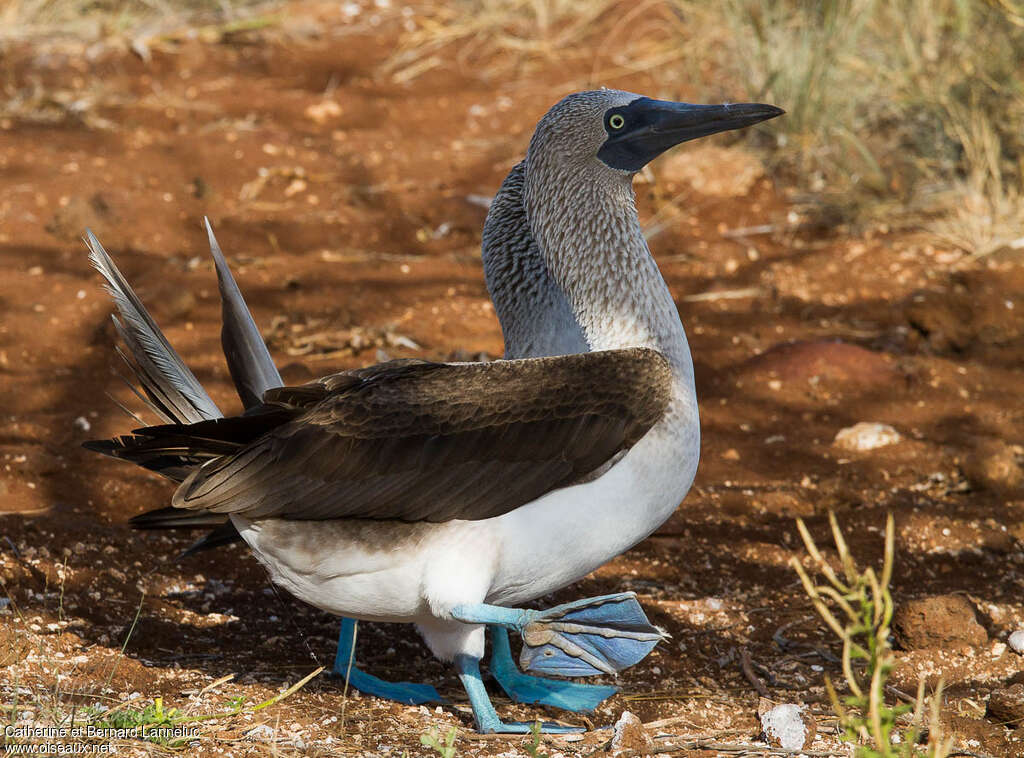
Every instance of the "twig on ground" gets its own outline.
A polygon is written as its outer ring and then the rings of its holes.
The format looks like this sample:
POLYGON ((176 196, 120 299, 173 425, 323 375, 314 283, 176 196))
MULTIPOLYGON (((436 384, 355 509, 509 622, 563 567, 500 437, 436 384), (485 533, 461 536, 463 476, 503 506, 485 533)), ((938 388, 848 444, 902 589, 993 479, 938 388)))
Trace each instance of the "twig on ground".
POLYGON ((891 685, 886 685, 885 690, 889 693, 906 702, 911 704, 916 703, 916 698, 891 685))
POLYGON ((236 674, 235 673, 231 673, 220 678, 202 688, 198 693, 199 697, 216 688, 223 684, 228 682, 235 678, 236 674))
POLYGON ((760 697, 769 698, 769 692, 767 688, 760 678, 754 672, 751 657, 747 648, 743 647, 740 651, 740 658, 741 668, 744 675, 757 692, 760 697))

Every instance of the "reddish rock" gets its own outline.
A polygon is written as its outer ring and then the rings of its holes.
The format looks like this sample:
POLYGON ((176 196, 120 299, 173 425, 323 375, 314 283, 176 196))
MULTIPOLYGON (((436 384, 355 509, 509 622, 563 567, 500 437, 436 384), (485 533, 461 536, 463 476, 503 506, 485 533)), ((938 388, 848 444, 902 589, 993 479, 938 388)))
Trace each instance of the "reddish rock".
POLYGON ((954 594, 905 601, 898 605, 894 614, 892 626, 897 640, 904 649, 954 648, 964 646, 979 647, 988 643, 987 631, 978 623, 974 606, 964 596, 954 594))
POLYGON ((805 384, 813 379, 820 381, 870 388, 891 385, 900 380, 900 374, 883 355, 857 346, 835 341, 814 341, 810 342, 794 342, 777 345, 750 359, 738 368, 742 375, 765 380, 777 379, 785 383, 798 383, 805 384))

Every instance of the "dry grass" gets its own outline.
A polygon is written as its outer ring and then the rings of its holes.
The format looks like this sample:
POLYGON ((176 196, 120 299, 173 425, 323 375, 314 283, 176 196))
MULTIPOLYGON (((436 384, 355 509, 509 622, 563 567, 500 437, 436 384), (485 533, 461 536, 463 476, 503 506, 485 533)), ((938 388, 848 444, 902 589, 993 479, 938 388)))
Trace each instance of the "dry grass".
POLYGON ((586 39, 613 4, 613 0, 458 0, 451 3, 438 3, 422 9, 415 26, 406 36, 401 47, 387 64, 387 71, 395 81, 409 81, 453 58, 462 61, 484 58, 487 64, 480 71, 485 75, 498 79, 512 68, 536 60, 552 62, 557 60, 560 53, 586 39))
MULTIPOLYGON (((773 4, 746 0, 730 0, 699 11, 705 24, 729 28, 729 35, 712 50, 719 68, 744 86, 748 97, 766 99, 786 107, 790 115, 765 126, 776 142, 767 146, 775 164, 802 191, 800 199, 837 212, 842 219, 880 219, 918 223, 923 219, 948 242, 979 256, 1019 243, 1024 215, 1020 204, 1024 166, 1024 5, 1014 0, 894 0, 830 0, 818 4, 793 0, 773 4)), ((693 14, 690 2, 679 0, 693 14)))
POLYGON ((132 38, 143 32, 147 33, 193 22, 216 23, 229 19, 246 10, 270 4, 265 0, 6 0, 0 3, 0 40, 34 40, 67 37, 94 39, 122 36, 132 38))

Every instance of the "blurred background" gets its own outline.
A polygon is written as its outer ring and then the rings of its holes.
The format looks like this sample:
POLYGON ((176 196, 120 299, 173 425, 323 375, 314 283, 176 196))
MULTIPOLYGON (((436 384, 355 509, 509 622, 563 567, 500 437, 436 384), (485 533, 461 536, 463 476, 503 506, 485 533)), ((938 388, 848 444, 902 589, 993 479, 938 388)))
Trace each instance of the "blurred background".
MULTIPOLYGON (((2 696, 10 719, 56 720, 73 705, 166 699, 190 713, 214 712, 218 698, 257 704, 332 655, 334 620, 269 593, 263 573, 240 548, 175 562, 193 536, 137 534, 123 525, 128 516, 167 502, 167 483, 81 451, 82 440, 127 432, 138 424, 113 402, 143 410, 120 380, 108 299, 88 264, 81 234, 93 228, 214 399, 227 411, 238 408, 219 347, 219 300, 201 221, 208 215, 287 382, 390 358, 464 359, 502 355, 501 335, 483 283, 478 244, 488 204, 548 107, 570 91, 605 86, 691 102, 765 101, 785 108, 786 117, 675 149, 643 171, 635 185, 645 234, 676 299, 693 347, 704 432, 703 458, 695 489, 660 533, 556 600, 633 588, 675 641, 623 677, 624 691, 592 718, 605 724, 627 707, 647 722, 674 717, 699 730, 755 730, 756 695, 740 665, 747 650, 779 699, 794 689, 815 706, 822 740, 830 737, 821 669, 836 673, 835 657, 812 652, 830 644, 786 562, 801 553, 792 518, 802 516, 823 545, 834 510, 860 559, 877 563, 885 512, 896 515, 897 600, 959 596, 971 610, 929 622, 953 635, 956 653, 922 640, 904 641, 892 683, 910 693, 923 673, 946 680, 945 728, 962 742, 977 740, 990 755, 1019 755, 1020 718, 989 712, 991 694, 1015 685, 1021 666, 1004 641, 1024 620, 1024 419, 1020 375, 1024 357, 1024 6, 1016 0, 723 0, 509 0, 298 2, 115 0, 0 0, 0 570, 7 599, 0 648, 2 696), (233 683, 203 688, 233 672, 233 683)), ((419 734, 433 722, 466 726, 456 712, 424 713, 367 699, 347 701, 348 723, 337 723, 340 689, 321 677, 280 706, 280 721, 230 718, 204 731, 202 750, 219 750, 255 724, 268 726, 272 749, 335 751, 420 749, 419 734)), ((458 686, 407 630, 364 624, 359 655, 370 671, 393 679, 430 679, 458 699, 458 686)), ((507 717, 533 715, 502 703, 507 717)))

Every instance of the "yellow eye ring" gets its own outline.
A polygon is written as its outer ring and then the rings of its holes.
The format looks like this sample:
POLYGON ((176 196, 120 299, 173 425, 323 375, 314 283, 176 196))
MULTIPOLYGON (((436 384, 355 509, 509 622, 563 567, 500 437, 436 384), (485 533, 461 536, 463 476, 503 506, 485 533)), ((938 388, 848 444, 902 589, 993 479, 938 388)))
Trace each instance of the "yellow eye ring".
POLYGON ((613 129, 617 130, 622 128, 625 124, 625 120, 623 116, 619 114, 613 114, 609 119, 609 126, 613 129))

